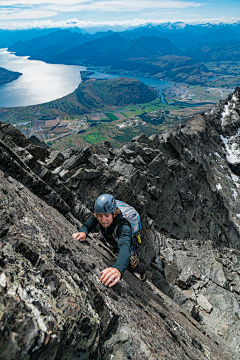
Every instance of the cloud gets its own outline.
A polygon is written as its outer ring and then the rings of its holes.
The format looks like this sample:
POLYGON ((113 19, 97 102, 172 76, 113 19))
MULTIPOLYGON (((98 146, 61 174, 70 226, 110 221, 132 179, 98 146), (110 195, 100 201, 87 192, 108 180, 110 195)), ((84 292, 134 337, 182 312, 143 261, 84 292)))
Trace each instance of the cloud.
POLYGON ((94 21, 90 20, 86 21, 81 21, 75 18, 64 21, 53 22, 52 20, 47 20, 41 21, 37 20, 24 22, 5 22, 1 21, 0 29, 19 29, 42 28, 62 28, 77 27, 82 28, 101 27, 105 26, 110 27, 119 26, 119 25, 126 28, 132 26, 143 26, 150 23, 153 24, 169 23, 180 22, 190 24, 195 24, 218 23, 235 23, 240 22, 240 18, 219 18, 197 19, 183 19, 174 19, 165 17, 164 20, 142 19, 137 18, 133 20, 119 21, 94 21))
POLYGON ((183 9, 189 7, 196 7, 201 6, 201 3, 182 1, 169 0, 169 1, 164 0, 160 1, 154 0, 130 0, 115 0, 95 1, 91 0, 87 1, 83 1, 77 4, 74 1, 72 4, 71 0, 67 4, 47 5, 47 8, 62 12, 85 11, 93 11, 116 12, 136 12, 145 10, 150 9, 183 9))
POLYGON ((29 19, 31 15, 32 19, 47 17, 62 13, 78 12, 82 12, 86 11, 91 12, 126 12, 153 11, 161 9, 184 9, 190 7, 197 7, 202 5, 201 3, 193 1, 175 0, 97 0, 68 0, 66 3, 66 0, 22 0, 21 2, 18 0, 1 0, 0 13, 0 18, 11 19, 29 19), (32 10, 32 16, 31 12, 27 12, 32 10))
POLYGON ((10 20, 29 19, 39 19, 56 16, 59 13, 52 11, 46 10, 40 11, 24 10, 26 9, 20 10, 22 11, 18 10, 9 8, 0 11, 0 19, 6 20, 10 20))
MULTIPOLYGON (((1 6, 14 6, 19 7, 24 6, 31 7, 36 5, 41 6, 45 6, 46 4, 55 5, 62 4, 66 4, 66 1, 64 0, 21 0, 22 1, 16 0, 1 0, 1 6)), ((70 5, 75 4, 91 2, 93 0, 69 0, 68 2, 70 5)))
POLYGON ((181 12, 179 11, 164 11, 160 12, 157 12, 159 13, 153 12, 144 13, 144 16, 153 16, 157 17, 155 16, 171 15, 179 14, 181 12))

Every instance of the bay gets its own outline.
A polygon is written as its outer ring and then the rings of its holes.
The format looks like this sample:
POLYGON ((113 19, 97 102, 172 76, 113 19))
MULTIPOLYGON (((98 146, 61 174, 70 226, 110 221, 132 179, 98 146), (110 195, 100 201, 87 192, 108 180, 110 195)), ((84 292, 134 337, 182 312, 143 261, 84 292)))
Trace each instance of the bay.
POLYGON ((73 92, 77 88, 81 81, 80 71, 84 71, 87 67, 71 65, 49 64, 40 61, 28 60, 28 57, 17 56, 1 48, 0 51, 0 67, 13 71, 19 72, 23 74, 18 79, 6 84, 0 86, 0 107, 15 107, 39 104, 51 101, 65 96, 73 92))
MULTIPOLYGON (((19 72, 23 74, 18 79, 6 84, 0 86, 0 107, 16 107, 40 104, 61 98, 73 92, 81 82, 81 77, 80 72, 88 69, 84 66, 53 64, 48 64, 41 61, 29 60, 27 56, 17 56, 7 51, 7 49, 0 49, 0 67, 13 71, 19 72)), ((108 74, 100 72, 94 70, 94 74, 89 77, 93 78, 112 79, 122 76, 129 78, 134 77, 144 83, 157 89, 161 95, 161 101, 166 102, 162 93, 163 89, 173 86, 174 83, 150 78, 146 78, 131 76, 116 74, 108 74)))

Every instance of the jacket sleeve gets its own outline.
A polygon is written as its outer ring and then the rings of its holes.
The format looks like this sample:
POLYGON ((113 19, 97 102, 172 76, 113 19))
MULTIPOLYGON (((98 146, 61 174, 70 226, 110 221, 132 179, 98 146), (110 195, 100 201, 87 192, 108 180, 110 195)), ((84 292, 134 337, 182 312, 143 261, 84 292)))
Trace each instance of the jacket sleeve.
POLYGON ((82 226, 79 230, 79 232, 83 232, 86 233, 87 236, 89 233, 90 232, 97 226, 98 222, 97 218, 93 215, 92 215, 87 222, 83 225, 82 226))
POLYGON ((117 240, 119 252, 116 263, 111 266, 118 269, 121 273, 122 276, 127 267, 129 263, 129 261, 131 254, 131 230, 129 226, 124 224, 125 225, 119 225, 117 232, 118 234, 118 242, 117 240))

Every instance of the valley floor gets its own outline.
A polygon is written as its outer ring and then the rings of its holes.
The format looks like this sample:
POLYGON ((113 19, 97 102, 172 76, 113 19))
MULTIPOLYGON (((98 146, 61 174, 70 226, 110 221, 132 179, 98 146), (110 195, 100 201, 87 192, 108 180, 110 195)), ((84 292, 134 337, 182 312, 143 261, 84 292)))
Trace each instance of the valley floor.
POLYGON ((111 142, 112 146, 116 148, 121 146, 133 137, 143 133, 150 135, 153 133, 157 134, 176 125, 185 121, 189 116, 206 111, 221 100, 226 98, 234 89, 227 87, 214 87, 212 86, 216 79, 213 79, 204 86, 198 85, 190 85, 182 83, 176 83, 171 87, 164 90, 157 99, 147 103, 117 107, 112 107, 111 110, 99 112, 91 111, 83 115, 78 115, 77 107, 78 105, 75 92, 63 98, 40 105, 16 108, 0 108, 0 120, 11 123, 19 129, 22 133, 28 137, 35 135, 57 150, 64 150, 70 146, 76 148, 82 148, 93 143, 100 143, 107 140, 111 142))

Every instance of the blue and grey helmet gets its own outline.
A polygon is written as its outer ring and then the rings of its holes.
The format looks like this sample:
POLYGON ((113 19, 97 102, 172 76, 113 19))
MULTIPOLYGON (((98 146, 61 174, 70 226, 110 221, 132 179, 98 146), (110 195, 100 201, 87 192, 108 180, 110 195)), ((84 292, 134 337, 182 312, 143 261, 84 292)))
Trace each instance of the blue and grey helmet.
POLYGON ((112 195, 108 194, 103 194, 98 197, 95 203, 94 212, 97 214, 105 214, 115 212, 116 208, 116 201, 114 197, 112 195))

